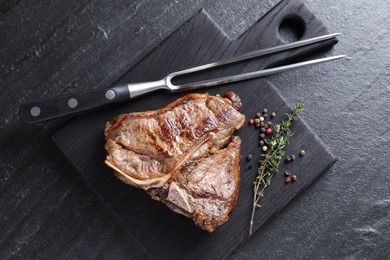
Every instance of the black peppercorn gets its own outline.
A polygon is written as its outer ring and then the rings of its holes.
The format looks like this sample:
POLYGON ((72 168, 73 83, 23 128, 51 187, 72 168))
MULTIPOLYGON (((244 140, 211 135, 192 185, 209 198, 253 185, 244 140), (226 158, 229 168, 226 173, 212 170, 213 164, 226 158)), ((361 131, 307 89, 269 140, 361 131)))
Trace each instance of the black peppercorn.
POLYGON ((260 139, 264 139, 265 138, 265 134, 263 133, 259 135, 260 139))
POLYGON ((270 125, 266 124, 265 123, 264 128, 268 129, 270 127, 268 126, 270 125))
POLYGON ((260 122, 260 127, 264 127, 265 125, 265 123, 264 122, 260 122))
POLYGON ((261 113, 256 113, 256 118, 260 118, 261 117, 261 113))
POLYGON ((268 121, 267 124, 268 126, 272 126, 272 122, 270 121, 268 121))
POLYGON ((262 146, 264 145, 264 141, 262 139, 260 142, 259 140, 259 145, 262 146))
POLYGON ((248 154, 246 158, 248 160, 246 161, 251 161, 253 157, 252 154, 248 154))
POLYGON ((268 111, 267 107, 266 109, 265 107, 262 112, 264 113, 262 114, 266 114, 268 111))
POLYGON ((295 155, 291 155, 290 158, 291 156, 291 161, 294 161, 296 159, 295 155))
POLYGON ((264 127, 263 127, 259 130, 263 133, 267 132, 266 131, 266 128, 264 127))
POLYGON ((289 156, 288 155, 285 159, 285 163, 287 163, 291 162, 291 157, 289 156))
POLYGON ((273 113, 272 111, 271 116, 273 119, 276 115, 276 113, 274 112, 273 113))
POLYGON ((264 113, 263 116, 265 118, 269 117, 268 116, 268 114, 264 113))

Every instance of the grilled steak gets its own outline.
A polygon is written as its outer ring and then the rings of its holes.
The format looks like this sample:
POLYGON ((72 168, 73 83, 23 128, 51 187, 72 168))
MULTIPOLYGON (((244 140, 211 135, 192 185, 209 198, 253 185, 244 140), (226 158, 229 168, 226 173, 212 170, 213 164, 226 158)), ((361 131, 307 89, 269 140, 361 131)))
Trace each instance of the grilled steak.
POLYGON ((120 115, 106 124, 105 131, 107 157, 105 163, 114 170, 117 177, 127 183, 145 190, 150 194, 153 199, 162 201, 172 210, 193 219, 198 226, 210 232, 214 231, 216 227, 227 221, 229 212, 233 209, 237 200, 240 180, 240 164, 241 158, 240 151, 241 141, 238 136, 232 137, 234 131, 242 127, 245 121, 245 116, 237 111, 242 107, 238 96, 232 92, 227 92, 225 98, 202 94, 189 94, 159 110, 125 114, 120 115))

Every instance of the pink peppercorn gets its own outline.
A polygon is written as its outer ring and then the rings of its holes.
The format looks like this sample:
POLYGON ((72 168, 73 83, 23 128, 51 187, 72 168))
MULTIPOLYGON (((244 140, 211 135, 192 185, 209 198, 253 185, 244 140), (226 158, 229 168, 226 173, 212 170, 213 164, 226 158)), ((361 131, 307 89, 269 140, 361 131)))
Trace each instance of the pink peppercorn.
POLYGON ((250 125, 253 125, 254 124, 254 120, 252 119, 250 119, 249 122, 250 125))
POLYGON ((266 130, 266 134, 271 134, 272 133, 272 129, 271 128, 267 128, 266 130))
POLYGON ((287 184, 291 182, 291 178, 290 177, 286 177, 285 180, 286 185, 287 184))

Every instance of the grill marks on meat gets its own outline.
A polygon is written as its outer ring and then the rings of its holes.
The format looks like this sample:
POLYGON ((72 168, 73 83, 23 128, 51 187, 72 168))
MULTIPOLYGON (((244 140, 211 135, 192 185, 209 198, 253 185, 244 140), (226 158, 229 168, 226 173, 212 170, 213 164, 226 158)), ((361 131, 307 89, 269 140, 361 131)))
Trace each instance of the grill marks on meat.
POLYGON ((217 226, 228 220, 228 214, 235 205, 238 194, 240 178, 239 170, 241 158, 240 151, 241 141, 239 137, 232 137, 233 132, 242 127, 245 121, 245 116, 238 112, 241 103, 237 95, 230 91, 227 99, 206 94, 189 94, 179 99, 160 110, 126 114, 122 114, 106 124, 105 133, 106 142, 105 147, 107 152, 106 163, 109 167, 113 168, 118 178, 127 183, 145 190, 156 200, 160 200, 167 205, 170 209, 193 219, 196 224, 209 232, 213 232, 217 226))
POLYGON ((240 151, 241 141, 239 137, 234 137, 232 141, 227 148, 221 150, 209 156, 190 163, 180 171, 176 172, 172 177, 168 191, 167 197, 161 199, 168 207, 175 211, 193 219, 196 224, 209 232, 213 232, 217 226, 228 220, 228 214, 235 205, 237 200, 240 180, 240 151))

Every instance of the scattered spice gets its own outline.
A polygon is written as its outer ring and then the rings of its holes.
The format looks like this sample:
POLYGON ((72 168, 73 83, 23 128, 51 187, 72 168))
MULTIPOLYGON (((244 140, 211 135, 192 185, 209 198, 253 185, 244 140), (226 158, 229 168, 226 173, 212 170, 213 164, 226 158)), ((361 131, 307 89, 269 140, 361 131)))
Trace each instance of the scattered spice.
POLYGON ((268 114, 264 113, 263 116, 265 118, 269 117, 268 116, 268 114))
POLYGON ((262 117, 259 118, 261 122, 265 120, 264 117, 260 116, 262 117))
MULTIPOLYGON (((256 178, 254 182, 253 195, 254 193, 251 217, 250 222, 249 234, 252 235, 255 212, 256 208, 261 206, 259 203, 260 199, 264 196, 264 192, 266 188, 270 186, 271 181, 272 177, 278 170, 279 164, 283 157, 285 153, 284 148, 293 134, 290 129, 293 122, 298 120, 297 115, 302 111, 303 107, 303 103, 298 102, 291 113, 287 113, 286 116, 287 118, 280 123, 274 125, 274 134, 271 138, 264 140, 265 143, 267 148, 266 152, 263 154, 263 158, 260 162, 256 178)), ((288 177, 284 180, 286 183, 288 178, 290 183, 292 178, 288 177)), ((261 133, 260 138, 265 139, 265 135, 261 133)), ((259 119, 264 122, 264 117, 263 120, 259 119)))
POLYGON ((266 114, 268 111, 267 107, 266 109, 265 107, 262 112, 264 113, 262 114, 266 114))
POLYGON ((270 121, 269 120, 266 124, 270 127, 272 126, 272 122, 270 121))
POLYGON ((291 182, 292 179, 290 177, 286 177, 285 180, 286 185, 287 184, 291 182))
POLYGON ((268 149, 268 147, 264 145, 262 148, 262 151, 266 152, 268 149))
POLYGON ((260 140, 259 143, 260 146, 263 146, 264 145, 264 141, 262 140, 260 140))
POLYGON ((287 170, 286 169, 285 174, 286 176, 290 176, 291 174, 291 172, 287 170))
POLYGON ((263 127, 265 126, 265 123, 264 122, 260 122, 260 126, 263 127))
POLYGON ((257 118, 254 120, 255 124, 260 124, 260 120, 261 119, 257 118))
POLYGON ((295 175, 294 174, 291 178, 292 181, 296 181, 297 180, 297 176, 295 175))
POLYGON ((276 117, 276 113, 274 112, 271 113, 271 118, 272 118, 276 117))
POLYGON ((256 113, 256 118, 260 118, 261 117, 261 113, 256 113))
POLYGON ((289 156, 291 157, 291 161, 294 161, 296 158, 296 156, 294 155, 289 156))
POLYGON ((264 127, 263 127, 259 130, 263 133, 267 132, 266 131, 266 128, 264 127))
POLYGON ((252 119, 250 119, 249 122, 250 125, 253 125, 254 124, 254 120, 252 119))
POLYGON ((286 162, 284 163, 288 163, 291 162, 291 156, 287 156, 284 161, 286 162))
POLYGON ((299 154, 302 158, 305 154, 305 150, 300 150, 299 154))
POLYGON ((246 158, 247 161, 251 161, 253 158, 252 154, 248 154, 246 158))
POLYGON ((272 133, 273 132, 271 128, 267 128, 269 129, 266 129, 266 134, 268 134, 268 135, 272 133))

